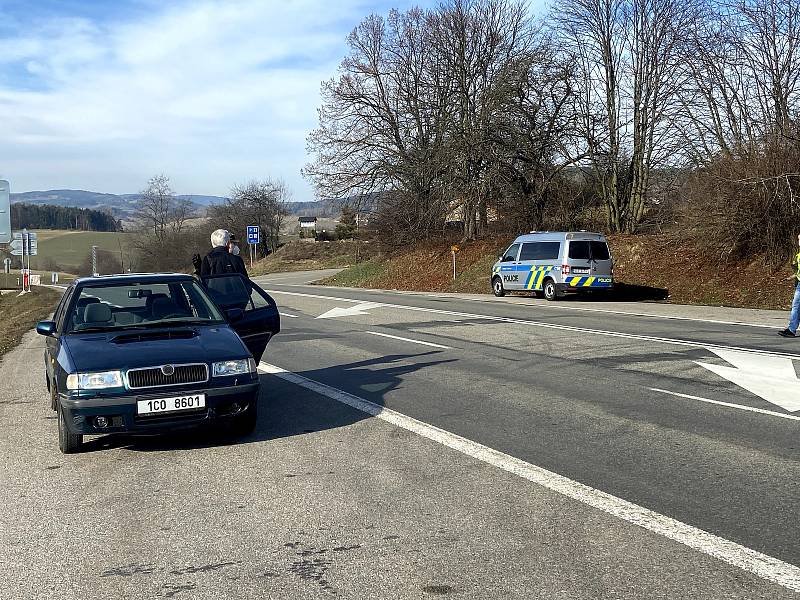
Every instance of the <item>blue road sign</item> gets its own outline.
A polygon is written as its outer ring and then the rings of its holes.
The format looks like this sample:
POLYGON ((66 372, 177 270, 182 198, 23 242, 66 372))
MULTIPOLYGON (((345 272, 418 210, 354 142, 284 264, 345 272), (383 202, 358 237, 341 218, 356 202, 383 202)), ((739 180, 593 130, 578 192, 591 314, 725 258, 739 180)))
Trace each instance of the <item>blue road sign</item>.
POLYGON ((260 230, 258 226, 247 226, 247 238, 248 244, 260 244, 260 230))

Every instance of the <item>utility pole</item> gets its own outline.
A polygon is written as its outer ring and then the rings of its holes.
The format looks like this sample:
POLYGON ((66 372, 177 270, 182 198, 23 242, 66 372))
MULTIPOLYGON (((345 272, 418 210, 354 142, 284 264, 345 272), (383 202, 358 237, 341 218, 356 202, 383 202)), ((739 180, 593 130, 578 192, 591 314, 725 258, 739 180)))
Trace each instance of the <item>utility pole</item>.
POLYGON ((98 246, 94 245, 91 247, 92 269, 93 276, 98 276, 97 261, 97 247, 98 246))

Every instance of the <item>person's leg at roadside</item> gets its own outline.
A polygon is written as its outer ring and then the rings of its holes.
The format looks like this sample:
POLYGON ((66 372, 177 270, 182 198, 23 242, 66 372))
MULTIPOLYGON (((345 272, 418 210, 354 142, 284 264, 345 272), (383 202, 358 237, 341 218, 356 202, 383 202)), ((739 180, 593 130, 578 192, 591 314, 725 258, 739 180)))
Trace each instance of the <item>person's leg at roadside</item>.
POLYGON ((796 286, 793 298, 789 324, 786 330, 779 333, 785 337, 790 337, 796 335, 797 330, 800 325, 800 281, 796 286))

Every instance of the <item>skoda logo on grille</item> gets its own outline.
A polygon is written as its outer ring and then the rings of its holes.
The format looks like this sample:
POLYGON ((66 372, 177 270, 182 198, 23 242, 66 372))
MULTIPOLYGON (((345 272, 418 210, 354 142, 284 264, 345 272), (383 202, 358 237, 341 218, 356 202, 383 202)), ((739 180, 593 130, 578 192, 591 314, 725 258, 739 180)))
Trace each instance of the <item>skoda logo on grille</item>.
POLYGON ((163 365, 165 366, 161 366, 161 371, 164 376, 171 376, 175 373, 175 369, 174 366, 170 365, 163 365))

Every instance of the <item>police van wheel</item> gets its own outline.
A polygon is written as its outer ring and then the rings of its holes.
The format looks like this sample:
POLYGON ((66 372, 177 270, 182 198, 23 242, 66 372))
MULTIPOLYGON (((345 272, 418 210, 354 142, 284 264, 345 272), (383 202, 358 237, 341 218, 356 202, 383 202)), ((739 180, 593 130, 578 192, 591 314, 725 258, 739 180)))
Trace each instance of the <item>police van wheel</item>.
POLYGON ((492 281, 492 289, 495 296, 500 297, 504 296, 505 292, 502 281, 501 277, 495 277, 492 281))
POLYGON ((549 301, 556 300, 558 296, 555 283, 552 279, 548 279, 544 281, 543 290, 543 294, 545 299, 549 301))

